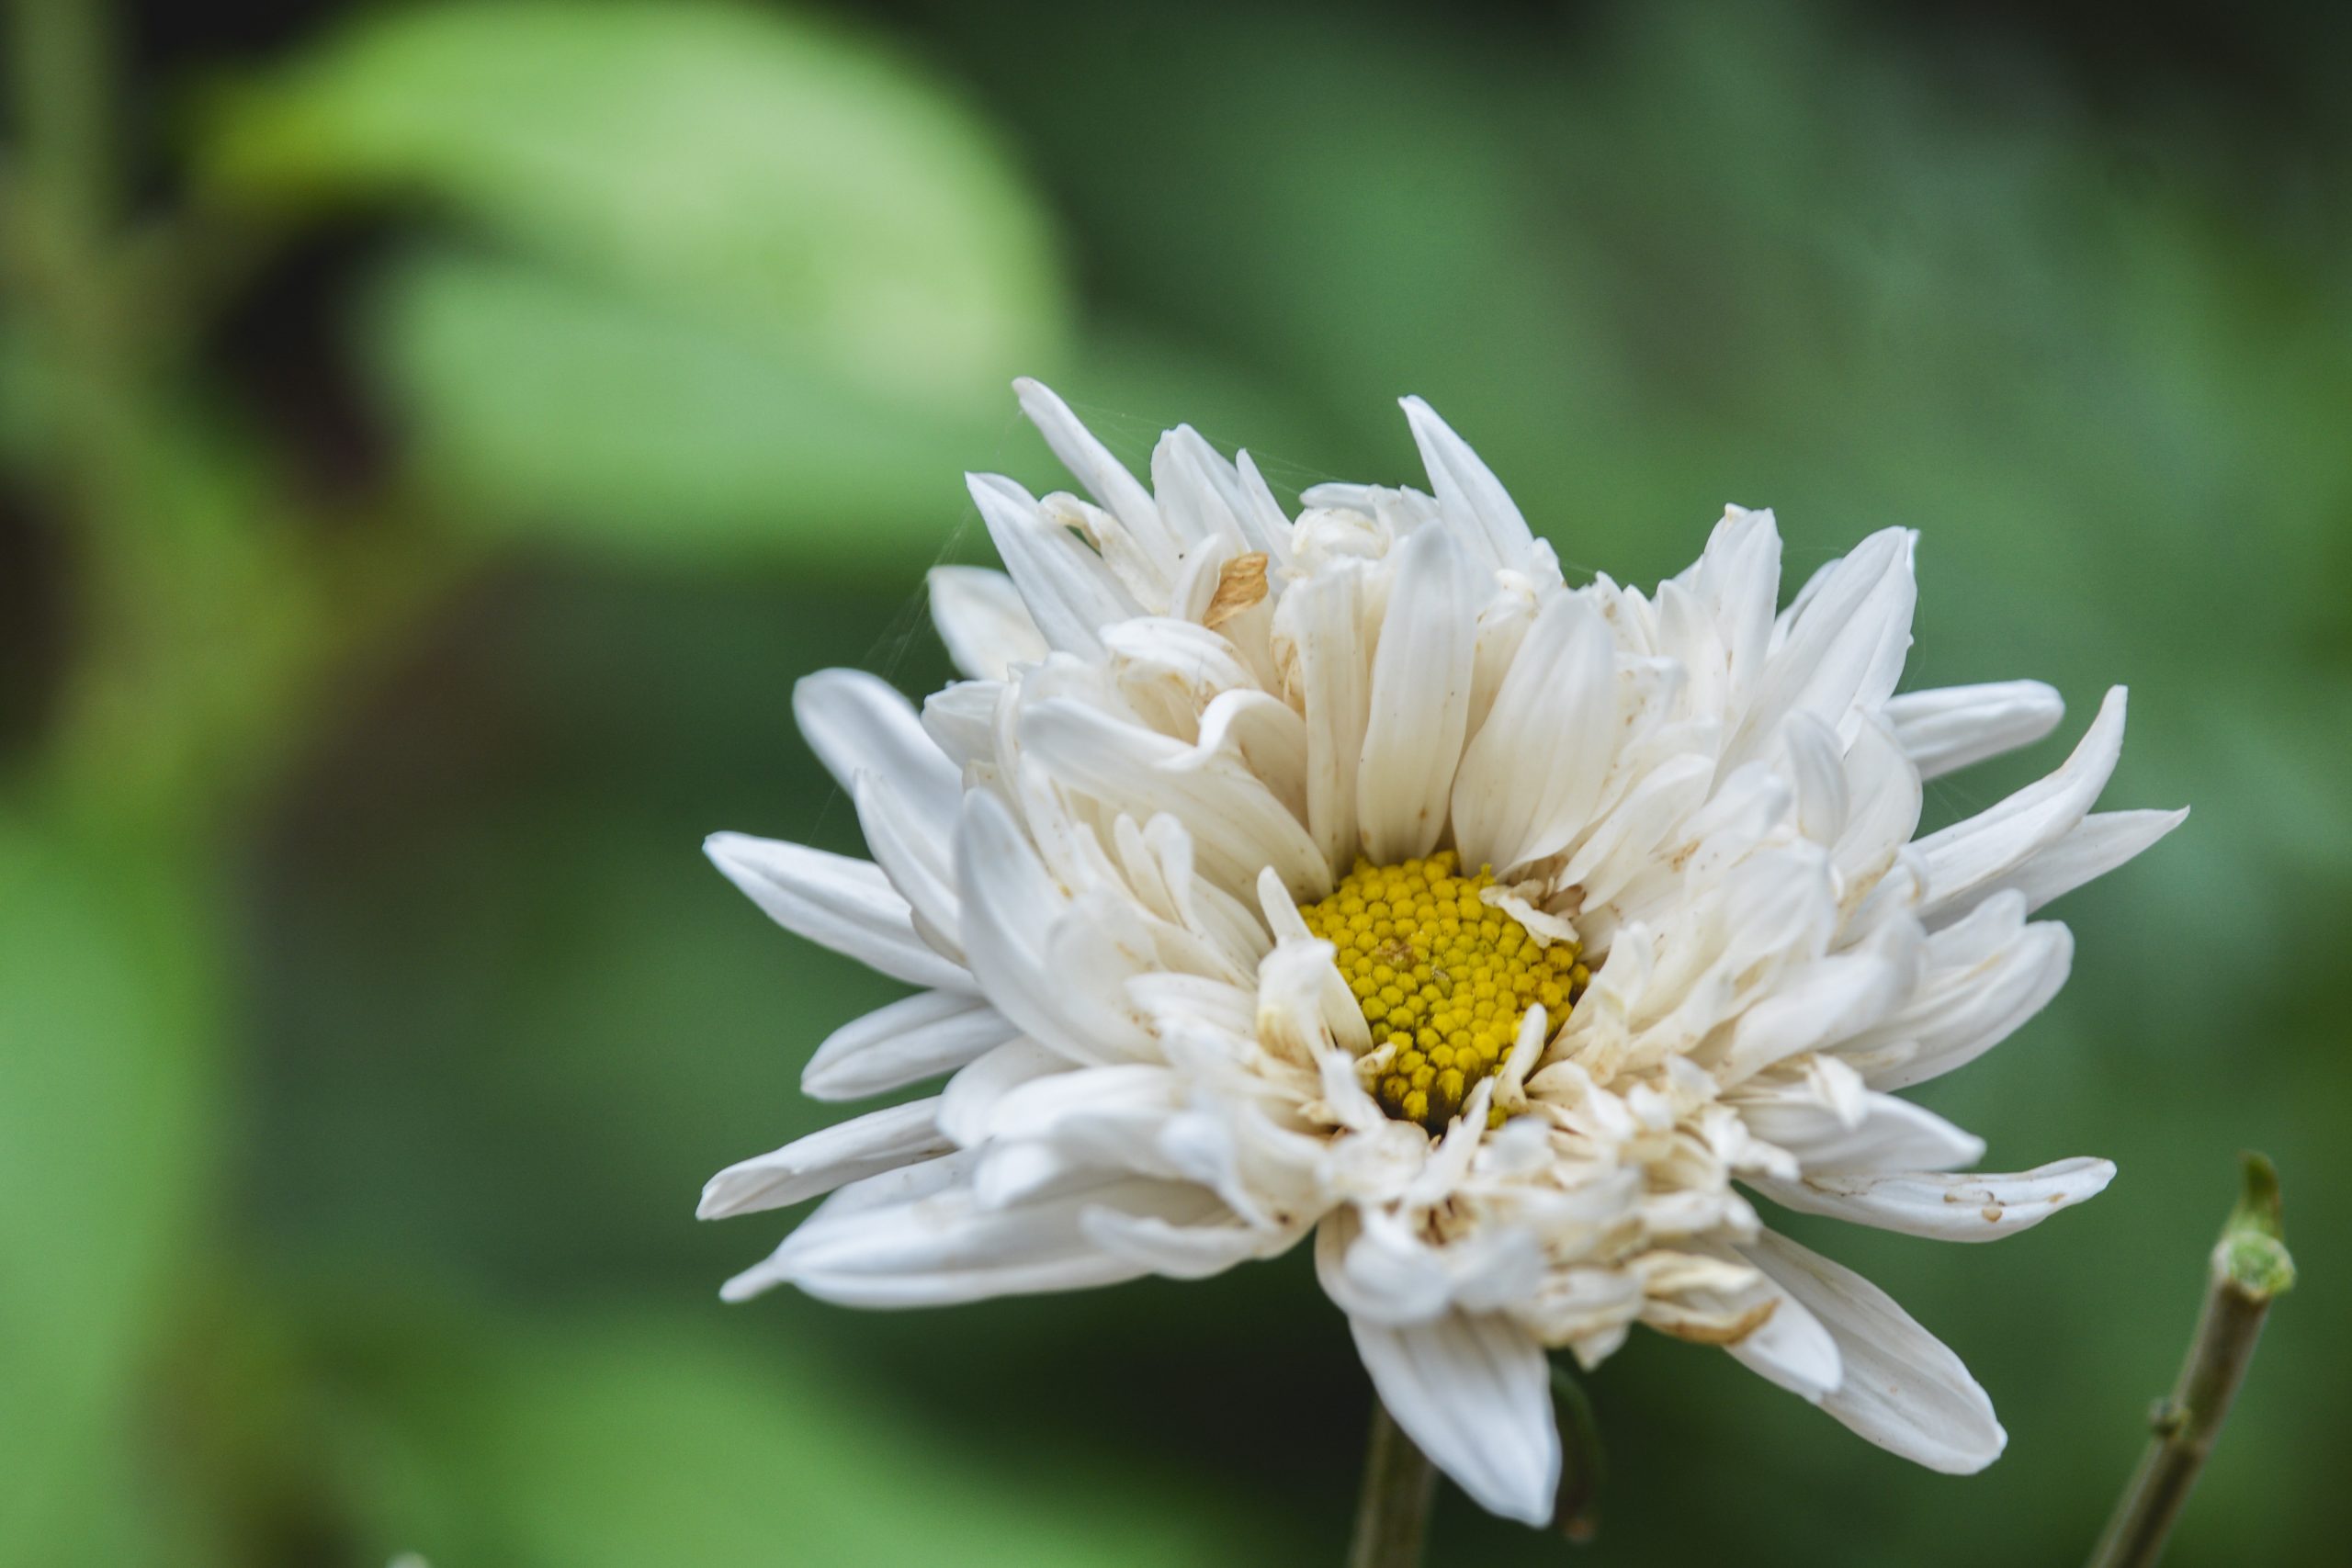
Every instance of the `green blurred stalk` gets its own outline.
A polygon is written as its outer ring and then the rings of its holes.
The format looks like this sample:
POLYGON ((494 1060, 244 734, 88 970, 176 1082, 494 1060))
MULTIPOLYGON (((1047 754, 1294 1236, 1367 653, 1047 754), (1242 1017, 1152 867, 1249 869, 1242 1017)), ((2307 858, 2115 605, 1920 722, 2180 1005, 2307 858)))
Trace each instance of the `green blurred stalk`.
POLYGON ((51 420, 45 450, 34 456, 68 525, 81 596, 79 642, 55 746, 64 775, 120 775, 119 769, 81 760, 91 751, 112 752, 120 742, 105 739, 138 729, 135 712, 158 664, 179 553, 167 546, 170 507, 159 504, 153 458, 153 395, 124 264, 122 186, 113 121, 118 89, 111 8, 95 0, 13 0, 11 59, 18 116, 15 175, 7 194, 8 258, 18 285, 19 310, 40 367, 51 420))
POLYGON ((1436 1472, 1375 1395, 1364 1473, 1347 1568, 1417 1568, 1423 1559, 1429 1519, 1435 1494, 1436 1472))
POLYGON ((2171 1529, 2216 1441, 2254 1353, 2269 1307, 2294 1282, 2295 1268, 2284 1243, 2281 1202, 2276 1169, 2265 1156, 2251 1153, 2243 1156, 2242 1193, 2211 1255, 2208 1292, 2196 1334, 2174 1391, 2152 1414, 2154 1438, 2090 1560, 2090 1568, 2143 1568, 2158 1561, 2171 1529))
POLYGON ((131 411, 139 400, 136 356, 130 340, 130 318, 115 298, 114 235, 119 220, 119 178, 110 119, 114 98, 113 33, 107 8, 93 0, 12 0, 14 85, 20 121, 7 209, 10 259, 22 285, 25 313, 51 370, 62 443, 54 462, 80 524, 118 532, 133 526, 136 464, 123 461, 139 444, 131 411))
POLYGON ((433 599, 478 553, 453 540, 375 525, 322 529, 289 512, 269 490, 267 459, 238 442, 234 416, 190 381, 189 276, 206 271, 200 251, 222 237, 184 210, 140 229, 128 207, 116 123, 121 95, 110 9, 99 0, 8 0, 9 62, 18 120, 9 181, 0 191, 14 310, 34 356, 44 423, 10 455, 37 471, 69 543, 76 594, 75 645, 39 776, 46 809, 114 831, 129 826, 201 846, 257 795, 300 736, 328 673, 433 599))

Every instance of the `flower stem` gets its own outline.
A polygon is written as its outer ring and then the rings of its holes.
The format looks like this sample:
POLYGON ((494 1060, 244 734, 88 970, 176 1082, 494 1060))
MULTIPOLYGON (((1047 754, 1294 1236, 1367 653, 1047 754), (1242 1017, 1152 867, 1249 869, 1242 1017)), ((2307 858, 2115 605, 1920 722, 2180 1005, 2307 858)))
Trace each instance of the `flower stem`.
POLYGON ((1580 1382, 1556 1360, 1552 1369, 1554 1401, 1563 1445, 1562 1479, 1557 1496, 1554 1528, 1571 1543, 1584 1545, 1591 1543, 1598 1530, 1597 1497, 1605 1473, 1605 1460, 1596 1416, 1580 1382))
POLYGON ((1416 1568, 1421 1563, 1436 1480, 1436 1471, 1375 1396, 1363 1480, 1347 1568, 1416 1568))
POLYGON ((2271 1302, 2293 1284, 2295 1269, 2283 1240, 2280 1199, 2276 1168, 2258 1153, 2243 1156, 2243 1191, 2211 1255, 2208 1292, 2197 1332, 2173 1393, 2155 1406, 2151 1422, 2154 1437, 2089 1562, 2091 1568, 2142 1568, 2157 1561, 2175 1521, 2215 1442, 2253 1354, 2271 1302))

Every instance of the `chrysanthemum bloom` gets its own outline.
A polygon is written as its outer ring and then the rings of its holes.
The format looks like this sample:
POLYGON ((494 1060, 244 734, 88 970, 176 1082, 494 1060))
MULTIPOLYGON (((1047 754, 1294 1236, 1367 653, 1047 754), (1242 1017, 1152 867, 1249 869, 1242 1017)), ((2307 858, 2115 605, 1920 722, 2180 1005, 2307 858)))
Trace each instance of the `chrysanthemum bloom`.
POLYGON ((1715 1346, 1892 1451, 1943 1472, 1975 1472, 2005 1446, 1988 1399, 1954 1355, 1872 1284, 1768 1228, 1747 1197, 1914 1235, 1974 1242, 2009 1235, 2105 1188, 2113 1167, 2077 1157, 2018 1174, 1965 1174, 1982 1142, 1896 1093, 1966 1064, 2031 1018, 2066 978, 2072 937, 2031 911, 2154 843, 2185 814, 2090 811, 2118 757, 2125 710, 2117 689, 2060 770, 1966 821, 1915 840, 1924 780, 2042 737, 2062 713, 2053 690, 2029 681, 1897 694, 1914 607, 1913 535, 1889 529, 1820 570, 1780 610, 1781 547, 1770 513, 1729 508, 1694 566, 1646 594, 1604 577, 1573 587, 1493 474, 1423 403, 1404 404, 1434 492, 1323 484, 1288 516, 1245 454, 1229 462, 1187 427, 1159 442, 1147 490, 1045 388, 1021 383, 1021 402, 1093 501, 975 476, 968 486, 1008 572, 943 567, 931 579, 933 616, 965 675, 916 709, 875 676, 826 671, 796 690, 799 728, 854 803, 872 862, 729 833, 708 840, 715 863, 781 925, 920 989, 833 1033, 805 1069, 809 1095, 847 1100, 952 1074, 941 1093, 851 1120, 719 1173, 703 1194, 706 1217, 784 1206, 838 1188, 766 1260, 728 1284, 734 1299, 785 1282, 839 1303, 893 1308, 1218 1271, 1306 1240, 1387 1408, 1425 1453, 1488 1509, 1531 1522, 1548 1517, 1559 1470, 1545 1348, 1597 1364, 1638 1324, 1715 1346))

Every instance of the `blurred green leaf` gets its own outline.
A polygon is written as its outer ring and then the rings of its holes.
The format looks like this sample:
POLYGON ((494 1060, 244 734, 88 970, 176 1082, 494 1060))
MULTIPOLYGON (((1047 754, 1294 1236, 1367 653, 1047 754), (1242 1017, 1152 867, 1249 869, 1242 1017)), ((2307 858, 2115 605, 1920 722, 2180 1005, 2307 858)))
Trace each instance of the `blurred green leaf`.
POLYGON ((714 1327, 715 1303, 703 1322, 676 1313, 535 1324, 526 1337, 468 1325, 450 1342, 369 1359, 397 1384, 381 1390, 390 1423, 373 1452, 396 1484, 368 1525, 390 1547, 419 1548, 432 1562, 495 1562, 525 1568, 641 1568, 653 1563, 956 1563, 960 1568, 1035 1568, 1112 1562, 1133 1568, 1234 1562, 1254 1534, 1247 1509, 1170 1509, 1169 1497, 1080 1468, 1024 1469, 1012 1452, 904 1428, 800 1358, 786 1364, 734 1350, 714 1327))
POLYGON ((1047 237, 1036 209, 983 127, 923 77, 881 51, 805 19, 716 5, 437 6, 380 14, 233 103, 209 149, 213 175, 234 192, 277 197, 418 196, 542 254, 701 305, 739 332, 768 333, 847 380, 890 393, 958 398, 979 386, 993 393, 1008 364, 1056 340, 1060 311, 1047 237))
POLYGON ((435 468, 496 523, 582 524, 588 542, 678 554, 786 547, 837 553, 874 542, 841 523, 905 510, 910 457, 953 476, 939 454, 1001 422, 1009 377, 1050 368, 1062 353, 1065 299, 1046 217, 987 129, 922 74, 882 50, 803 18, 720 6, 440 6, 379 15, 219 102, 202 162, 217 193, 298 215, 319 208, 407 203, 453 219, 506 259, 438 260, 406 270, 377 321, 376 352, 397 404, 435 468))
POLYGON ((694 561, 772 555, 787 547, 796 557, 853 560, 893 552, 930 557, 965 509, 953 454, 988 441, 990 424, 898 403, 840 383, 827 369, 660 300, 514 263, 445 253, 413 258, 390 279, 371 324, 370 355, 432 479, 469 500, 463 522, 503 533, 694 561))
POLYGON ((153 1559, 126 1544, 139 1533, 134 1483, 152 1484, 130 1433, 145 1371, 208 1191, 208 1129, 215 1095, 205 1048, 214 1040, 214 976, 204 967, 208 943, 182 867, 165 857, 92 843, 22 818, 0 819, 0 1562, 70 1565, 153 1559))

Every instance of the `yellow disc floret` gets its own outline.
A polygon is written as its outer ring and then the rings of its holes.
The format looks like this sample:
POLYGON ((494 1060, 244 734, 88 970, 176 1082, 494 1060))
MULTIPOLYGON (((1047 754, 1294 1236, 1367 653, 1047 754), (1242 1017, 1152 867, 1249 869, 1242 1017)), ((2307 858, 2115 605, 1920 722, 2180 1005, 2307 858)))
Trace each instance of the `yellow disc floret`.
POLYGON ((1589 977, 1575 942, 1544 942, 1480 894, 1495 884, 1490 867, 1463 877, 1452 851, 1389 867, 1361 861, 1330 896, 1301 911, 1311 932, 1335 945, 1338 968, 1357 998, 1376 1047, 1393 1043, 1395 1054, 1375 1086, 1376 1098, 1388 1115, 1439 1132, 1459 1113, 1476 1083, 1495 1074, 1508 1058, 1529 1007, 1541 1003, 1552 1029, 1561 1024, 1589 977))

